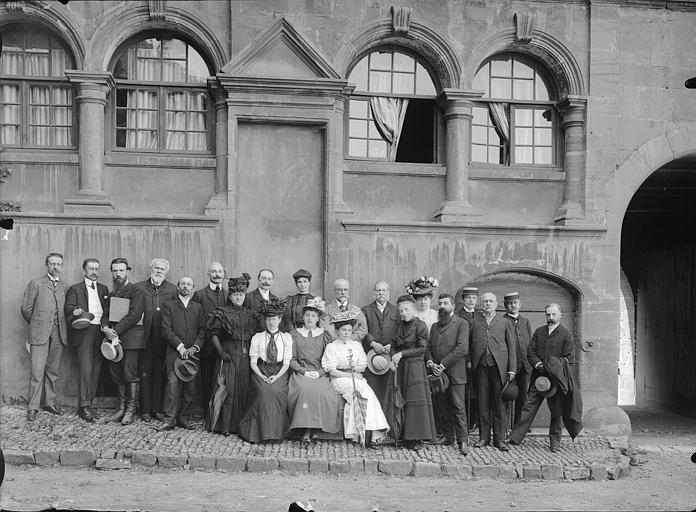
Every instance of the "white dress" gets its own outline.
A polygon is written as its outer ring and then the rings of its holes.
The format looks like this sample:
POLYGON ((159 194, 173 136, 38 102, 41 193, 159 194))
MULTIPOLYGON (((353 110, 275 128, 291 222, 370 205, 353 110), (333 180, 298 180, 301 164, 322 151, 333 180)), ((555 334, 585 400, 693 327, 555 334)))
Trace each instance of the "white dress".
POLYGON ((429 309, 421 313, 420 311, 416 310, 415 316, 423 321, 426 325, 429 332, 432 325, 438 321, 438 314, 437 310, 433 309, 429 309))
MULTIPOLYGON (((332 370, 349 371, 349 356, 352 356, 352 367, 366 365, 366 355, 360 343, 354 340, 350 340, 346 342, 336 340, 326 346, 321 365, 328 374, 332 370)), ((355 388, 367 401, 367 408, 365 420, 365 429, 373 431, 371 440, 378 441, 385 437, 389 429, 388 423, 378 399, 365 379, 361 378, 355 378, 355 388)), ((354 387, 352 377, 342 377, 336 378, 331 376, 331 382, 335 389, 346 401, 344 412, 344 437, 355 441, 359 440, 352 410, 352 404, 354 387)))

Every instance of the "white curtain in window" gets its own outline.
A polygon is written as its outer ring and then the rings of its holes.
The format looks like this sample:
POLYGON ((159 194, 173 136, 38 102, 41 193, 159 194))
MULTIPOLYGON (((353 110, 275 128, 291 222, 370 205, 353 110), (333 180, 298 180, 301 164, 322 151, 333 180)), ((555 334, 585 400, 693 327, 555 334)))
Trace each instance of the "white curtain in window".
POLYGON ((65 87, 53 87, 53 130, 54 138, 53 145, 60 146, 71 146, 71 139, 72 111, 72 89, 65 87))
POLYGON ((36 145, 50 145, 51 121, 51 91, 49 86, 31 86, 29 90, 29 144, 36 145))
POLYGON ((186 61, 162 60, 162 82, 187 82, 186 69, 186 61))
POLYGON ((502 103, 492 103, 488 103, 490 115, 494 125, 504 144, 504 153, 503 157, 504 161, 503 163, 507 165, 510 163, 510 124, 508 115, 506 105, 502 103))
POLYGON ((72 67, 70 60, 67 54, 64 50, 55 48, 51 50, 51 76, 60 77, 64 77, 64 71, 72 67))
POLYGON ((127 124, 128 128, 126 144, 126 148, 157 149, 157 131, 158 127, 157 114, 158 105, 157 98, 157 93, 153 91, 130 90, 128 93, 128 119, 127 124))
POLYGON ((186 132, 187 128, 186 121, 186 115, 188 108, 187 93, 183 92, 171 92, 167 94, 167 105, 166 140, 165 145, 166 149, 175 150, 186 150, 186 132))
POLYGON ((136 80, 149 81, 160 81, 159 71, 160 69, 160 61, 153 59, 136 59, 136 80))
POLYGON ((402 98, 380 97, 374 96, 370 98, 370 105, 375 124, 380 134, 389 145, 388 154, 389 161, 395 161, 396 156, 404 120, 409 101, 407 98, 402 98))
POLYGON ((20 145, 19 130, 20 120, 19 93, 19 87, 12 85, 0 85, 0 145, 20 145))
POLYGON ((24 54, 25 60, 25 75, 30 76, 50 76, 50 61, 48 53, 27 53, 24 54))
POLYGON ((14 75, 24 75, 23 64, 23 55, 18 53, 10 53, 4 52, 0 60, 1 68, 3 74, 14 75))

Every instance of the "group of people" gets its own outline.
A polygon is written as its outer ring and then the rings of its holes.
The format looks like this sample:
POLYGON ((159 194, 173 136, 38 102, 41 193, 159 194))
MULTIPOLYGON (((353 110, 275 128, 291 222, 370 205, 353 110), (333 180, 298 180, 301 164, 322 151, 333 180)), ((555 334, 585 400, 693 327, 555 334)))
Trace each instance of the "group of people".
POLYGON ((63 255, 51 252, 45 259, 47 274, 28 283, 20 312, 28 323, 31 366, 27 420, 34 421, 40 408, 52 414, 63 414, 56 402, 55 387, 63 345, 75 346, 78 366, 78 416, 89 423, 96 420, 91 409, 103 360, 108 360, 109 374, 118 391, 118 410, 101 420, 129 425, 139 416, 142 421, 160 421, 156 429, 193 428, 187 420, 198 379, 207 429, 227 435, 234 434, 253 444, 295 435, 305 441, 348 438, 370 446, 392 440, 416 449, 426 442, 457 446, 462 456, 469 453, 469 428, 478 423, 479 439, 473 446, 492 445, 503 451, 523 441, 544 397, 551 411, 550 450, 559 450, 562 421, 583 411, 573 382, 574 354, 573 336, 560 323, 561 311, 557 303, 546 306, 547 324, 532 333, 529 320, 519 314, 521 301, 518 291, 504 295, 505 315, 497 314, 498 301, 494 293, 483 293, 479 310, 477 287, 462 287, 457 294, 439 293, 436 310, 431 307, 439 282, 425 275, 408 283, 405 293, 390 303, 390 285, 384 281, 374 283, 374 301, 362 308, 350 302, 350 283, 344 278, 334 282, 334 299, 327 302, 310 293, 312 274, 300 268, 293 276, 298 292, 282 299, 273 294, 274 271, 262 268, 257 275, 258 287, 249 292, 250 275, 229 278, 219 261, 208 266, 208 283, 197 291, 191 277, 181 277, 176 285, 165 280, 170 266, 165 258, 152 259, 149 279, 134 284, 129 280, 130 266, 126 258, 114 258, 110 265, 113 290, 97 282, 101 265, 95 257, 83 260, 84 279, 70 287, 61 280, 63 255), (514 429, 507 435, 507 401, 514 401, 514 429), (554 394, 543 386, 547 383, 562 389, 554 394), (473 402, 475 413, 466 415, 473 402))

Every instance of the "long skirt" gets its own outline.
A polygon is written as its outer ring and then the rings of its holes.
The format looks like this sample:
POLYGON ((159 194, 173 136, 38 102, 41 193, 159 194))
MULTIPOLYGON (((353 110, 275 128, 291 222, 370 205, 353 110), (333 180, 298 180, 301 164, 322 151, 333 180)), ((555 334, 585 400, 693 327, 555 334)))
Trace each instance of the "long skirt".
POLYGON ((424 440, 430 440, 435 438, 436 430, 429 384, 423 358, 416 357, 402 358, 397 368, 399 385, 405 402, 403 413, 402 432, 401 439, 405 441, 424 440))
MULTIPOLYGON (((247 410, 241 421, 239 434, 246 442, 257 443, 270 440, 280 440, 287 435, 289 426, 288 403, 288 372, 271 384, 264 382, 259 376, 252 372, 250 400, 247 410)), ((280 369, 283 363, 266 363, 259 359, 258 366, 262 373, 267 376, 275 375, 280 369)))
POLYGON ((342 425, 337 420, 341 398, 333 387, 328 376, 323 376, 318 379, 312 379, 299 374, 293 373, 289 380, 289 410, 291 418, 290 429, 303 428, 310 428, 317 429, 330 433, 338 432, 342 425))
POLYGON ((249 358, 241 348, 241 341, 238 342, 225 342, 221 344, 223 351, 231 355, 232 361, 222 361, 219 357, 214 365, 213 392, 217 389, 217 378, 220 373, 220 368, 222 364, 222 373, 226 382, 227 396, 223 403, 217 423, 209 430, 226 434, 239 432, 239 425, 247 406, 250 384, 250 367, 249 358))
POLYGON ((363 398, 367 399, 367 408, 365 416, 365 430, 373 430, 372 441, 378 441, 386 436, 389 426, 379 401, 373 391, 364 379, 355 379, 355 389, 352 378, 342 377, 339 378, 331 378, 331 383, 338 393, 343 397, 346 402, 344 410, 344 437, 358 442, 358 432, 355 421, 355 416, 353 410, 353 397, 354 389, 358 391, 363 398))

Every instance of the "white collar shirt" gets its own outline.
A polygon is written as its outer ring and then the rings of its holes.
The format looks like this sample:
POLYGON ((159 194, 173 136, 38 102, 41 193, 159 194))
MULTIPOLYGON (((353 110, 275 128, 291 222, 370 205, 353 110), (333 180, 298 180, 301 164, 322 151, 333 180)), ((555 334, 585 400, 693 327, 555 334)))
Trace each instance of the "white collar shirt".
POLYGON ((90 321, 90 324, 99 325, 101 318, 103 314, 103 309, 100 302, 99 297, 98 289, 95 282, 88 279, 84 280, 87 289, 88 303, 88 311, 94 315, 94 319, 90 321))

